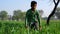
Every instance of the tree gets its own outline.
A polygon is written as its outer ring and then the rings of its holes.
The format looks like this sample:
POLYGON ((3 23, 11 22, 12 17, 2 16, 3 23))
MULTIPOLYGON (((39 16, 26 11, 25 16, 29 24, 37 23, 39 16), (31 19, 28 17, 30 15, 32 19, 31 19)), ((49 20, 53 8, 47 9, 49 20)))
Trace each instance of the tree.
POLYGON ((60 18, 60 10, 59 6, 56 10, 55 15, 59 20, 60 18))
POLYGON ((53 1, 55 5, 53 10, 49 16, 48 17, 47 21, 47 25, 49 25, 49 21, 50 19, 54 14, 58 5, 60 1, 60 0, 53 0, 53 1), (57 2, 56 3, 56 1, 57 1, 57 2))
POLYGON ((42 17, 42 16, 44 12, 43 10, 39 10, 39 13, 41 17, 42 17))
POLYGON ((18 21, 22 15, 21 14, 21 10, 14 10, 13 14, 13 18, 17 20, 18 21))
POLYGON ((15 10, 13 13, 13 19, 15 20, 16 18, 17 22, 20 18, 20 20, 24 20, 25 16, 25 12, 23 12, 20 10, 15 10))
POLYGON ((2 11, 1 10, 0 15, 1 20, 5 20, 3 19, 6 18, 8 13, 6 11, 2 11))
POLYGON ((25 16, 26 12, 22 12, 21 20, 25 20, 25 16))

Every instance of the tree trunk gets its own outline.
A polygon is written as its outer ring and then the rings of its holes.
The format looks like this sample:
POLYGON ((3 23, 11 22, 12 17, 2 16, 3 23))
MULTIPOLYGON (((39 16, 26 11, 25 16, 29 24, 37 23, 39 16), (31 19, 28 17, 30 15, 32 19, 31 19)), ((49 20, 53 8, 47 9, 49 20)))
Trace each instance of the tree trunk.
POLYGON ((49 21, 50 19, 54 14, 59 3, 59 0, 55 5, 55 6, 52 12, 48 17, 47 21, 47 25, 49 25, 49 21))

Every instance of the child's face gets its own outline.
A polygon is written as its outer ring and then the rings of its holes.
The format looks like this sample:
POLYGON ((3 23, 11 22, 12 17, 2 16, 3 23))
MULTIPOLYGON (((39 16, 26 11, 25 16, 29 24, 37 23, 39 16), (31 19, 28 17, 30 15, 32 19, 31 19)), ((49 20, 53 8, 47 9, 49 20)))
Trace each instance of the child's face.
POLYGON ((31 8, 35 10, 37 6, 37 4, 34 4, 31 8))

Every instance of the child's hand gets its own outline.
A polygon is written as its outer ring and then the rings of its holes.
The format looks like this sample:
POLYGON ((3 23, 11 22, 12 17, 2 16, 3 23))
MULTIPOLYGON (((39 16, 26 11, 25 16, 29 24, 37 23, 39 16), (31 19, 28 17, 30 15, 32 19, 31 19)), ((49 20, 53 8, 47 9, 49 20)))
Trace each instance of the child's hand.
POLYGON ((25 26, 26 30, 28 27, 29 26, 25 26))
POLYGON ((40 25, 40 28, 39 26, 41 32, 42 28, 40 25))

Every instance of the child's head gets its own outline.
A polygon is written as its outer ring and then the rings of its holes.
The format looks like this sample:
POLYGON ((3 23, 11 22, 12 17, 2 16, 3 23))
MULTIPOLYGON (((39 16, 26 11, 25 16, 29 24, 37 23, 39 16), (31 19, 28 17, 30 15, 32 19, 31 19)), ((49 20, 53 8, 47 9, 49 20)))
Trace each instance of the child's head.
POLYGON ((31 7, 32 9, 36 9, 37 3, 36 1, 32 1, 31 3, 31 7))

